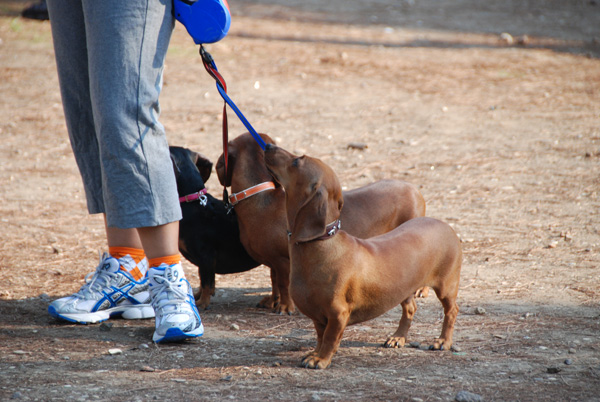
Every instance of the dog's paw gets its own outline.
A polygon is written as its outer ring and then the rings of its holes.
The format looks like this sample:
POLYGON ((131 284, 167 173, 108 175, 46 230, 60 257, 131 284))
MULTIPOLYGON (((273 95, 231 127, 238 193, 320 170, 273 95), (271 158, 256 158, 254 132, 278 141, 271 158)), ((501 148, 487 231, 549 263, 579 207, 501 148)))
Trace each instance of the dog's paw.
POLYGON ((195 295, 194 293, 195 303, 196 305, 199 310, 207 310, 210 303, 210 298, 211 298, 208 292, 204 292, 200 290, 195 295))
POLYGON ((273 310, 276 314, 285 315, 283 314, 291 315, 295 312, 295 308, 293 304, 293 302, 290 306, 289 304, 278 303, 274 308, 273 310))
POLYGON ((318 369, 324 369, 328 367, 330 363, 330 360, 328 361, 317 356, 316 353, 311 353, 304 358, 301 363, 301 366, 305 368, 318 369))
POLYGON ((429 287, 422 287, 424 288, 419 288, 415 293, 415 297, 418 298, 424 298, 428 297, 429 291, 429 287))
POLYGON ((387 348, 403 348, 405 344, 406 340, 404 337, 391 337, 386 340, 386 341, 383 346, 387 348))
POLYGON ((452 345, 452 341, 448 341, 442 338, 438 338, 437 340, 436 338, 433 344, 429 346, 429 350, 440 350, 438 351, 450 350, 450 349, 452 345))
POLYGON ((257 305, 258 308, 262 308, 271 309, 271 310, 275 308, 275 301, 272 295, 271 296, 267 296, 262 299, 257 305))

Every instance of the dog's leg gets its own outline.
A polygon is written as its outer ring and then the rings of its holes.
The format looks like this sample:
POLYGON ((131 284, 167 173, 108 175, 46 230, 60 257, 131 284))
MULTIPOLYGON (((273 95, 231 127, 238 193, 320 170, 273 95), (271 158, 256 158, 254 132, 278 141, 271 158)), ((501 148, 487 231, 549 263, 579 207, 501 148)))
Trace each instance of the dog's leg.
POLYGON ((207 309, 210 303, 211 296, 215 295, 215 289, 214 285, 212 286, 203 284, 201 288, 194 295, 196 302, 196 306, 200 309, 207 309))
POLYGON ((276 270, 270 267, 270 272, 272 287, 272 294, 263 298, 257 305, 256 307, 269 309, 273 310, 278 303, 280 298, 279 288, 277 286, 277 275, 276 270))
POLYGON ((430 346, 430 350, 450 350, 452 343, 452 339, 454 326, 459 310, 456 300, 458 292, 458 280, 452 281, 450 286, 446 285, 438 289, 434 288, 438 297, 444 308, 444 319, 442 327, 442 331, 440 337, 434 341, 433 345, 430 346))
POLYGON ((334 354, 336 353, 340 343, 350 315, 350 312, 344 312, 328 319, 322 335, 322 340, 318 346, 318 354, 306 357, 302 362, 302 366, 306 368, 320 369, 324 369, 328 367, 334 354))
POLYGON ((445 315, 442 328, 442 332, 439 338, 434 341, 433 345, 429 346, 431 350, 450 350, 453 341, 452 340, 454 326, 459 309, 455 301, 455 298, 448 297, 441 300, 444 307, 444 311, 445 315))
POLYGON ((313 321, 317 335, 317 343, 316 348, 304 356, 303 360, 302 358, 301 366, 306 367, 306 361, 318 355, 319 352, 322 344, 324 331, 325 331, 325 326, 314 320, 313 321))
POLYGON ((216 258, 212 257, 209 264, 205 262, 199 265, 198 269, 201 285, 199 290, 194 295, 196 306, 200 309, 207 309, 211 298, 215 294, 216 268, 216 258))
POLYGON ((291 315, 295 310, 295 306, 290 294, 289 288, 290 286, 290 262, 289 258, 282 258, 277 261, 277 265, 274 270, 277 274, 273 289, 274 294, 277 288, 279 297, 273 311, 278 314, 286 314, 291 315))
POLYGON ((401 303, 402 309, 402 316, 397 330, 392 336, 388 338, 384 344, 384 347, 391 348, 400 348, 404 347, 407 338, 407 334, 412 322, 414 316, 417 309, 417 305, 413 295, 401 303))

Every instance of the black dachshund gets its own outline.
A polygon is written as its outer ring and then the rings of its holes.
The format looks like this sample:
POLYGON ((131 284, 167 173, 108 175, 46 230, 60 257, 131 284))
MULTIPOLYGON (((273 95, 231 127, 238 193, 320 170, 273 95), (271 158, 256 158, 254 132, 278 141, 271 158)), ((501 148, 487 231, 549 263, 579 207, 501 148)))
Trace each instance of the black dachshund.
POLYGON ((205 183, 211 175, 212 163, 203 156, 186 148, 171 146, 170 153, 176 177, 178 191, 181 203, 182 217, 179 229, 179 250, 185 258, 198 267, 201 285, 199 291, 194 295, 198 308, 207 309, 211 297, 215 292, 215 274, 226 274, 244 272, 261 265, 250 257, 240 242, 239 228, 235 211, 228 212, 224 202, 215 198, 206 192, 205 183))

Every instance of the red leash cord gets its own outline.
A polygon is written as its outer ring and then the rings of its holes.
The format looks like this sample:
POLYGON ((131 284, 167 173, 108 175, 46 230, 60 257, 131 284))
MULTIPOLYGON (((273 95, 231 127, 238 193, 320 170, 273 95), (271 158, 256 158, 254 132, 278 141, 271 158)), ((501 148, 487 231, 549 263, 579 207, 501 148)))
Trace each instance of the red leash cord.
MULTIPOLYGON (((224 165, 224 173, 225 180, 223 194, 223 201, 229 206, 229 199, 227 189, 228 182, 227 184, 228 172, 228 130, 227 107, 227 102, 224 100, 223 112, 222 113, 223 119, 222 134, 224 165)), ((216 66, 212 57, 201 45, 199 50, 203 64, 208 74, 212 76, 225 93, 227 92, 227 88, 225 80, 216 68, 216 66)))

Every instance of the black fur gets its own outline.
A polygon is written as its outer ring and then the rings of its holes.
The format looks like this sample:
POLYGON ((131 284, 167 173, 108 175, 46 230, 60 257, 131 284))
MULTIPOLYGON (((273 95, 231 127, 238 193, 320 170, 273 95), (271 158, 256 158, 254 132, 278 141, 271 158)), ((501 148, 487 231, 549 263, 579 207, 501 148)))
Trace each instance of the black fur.
MULTIPOLYGON (((179 229, 179 250, 185 258, 198 267, 202 290, 195 295, 197 303, 200 307, 207 308, 210 296, 214 294, 215 284, 215 274, 226 274, 242 272, 252 269, 260 264, 250 257, 240 242, 238 222, 234 210, 228 214, 224 202, 215 198, 211 194, 206 194, 207 202, 205 207, 198 201, 181 203, 182 217, 179 229), (201 305, 200 298, 201 292, 208 292, 208 298, 203 296, 206 305, 201 305)), ((186 148, 171 146, 170 152, 176 177, 178 192, 180 197, 198 192, 204 188, 212 169, 212 163, 203 156, 186 148)))

